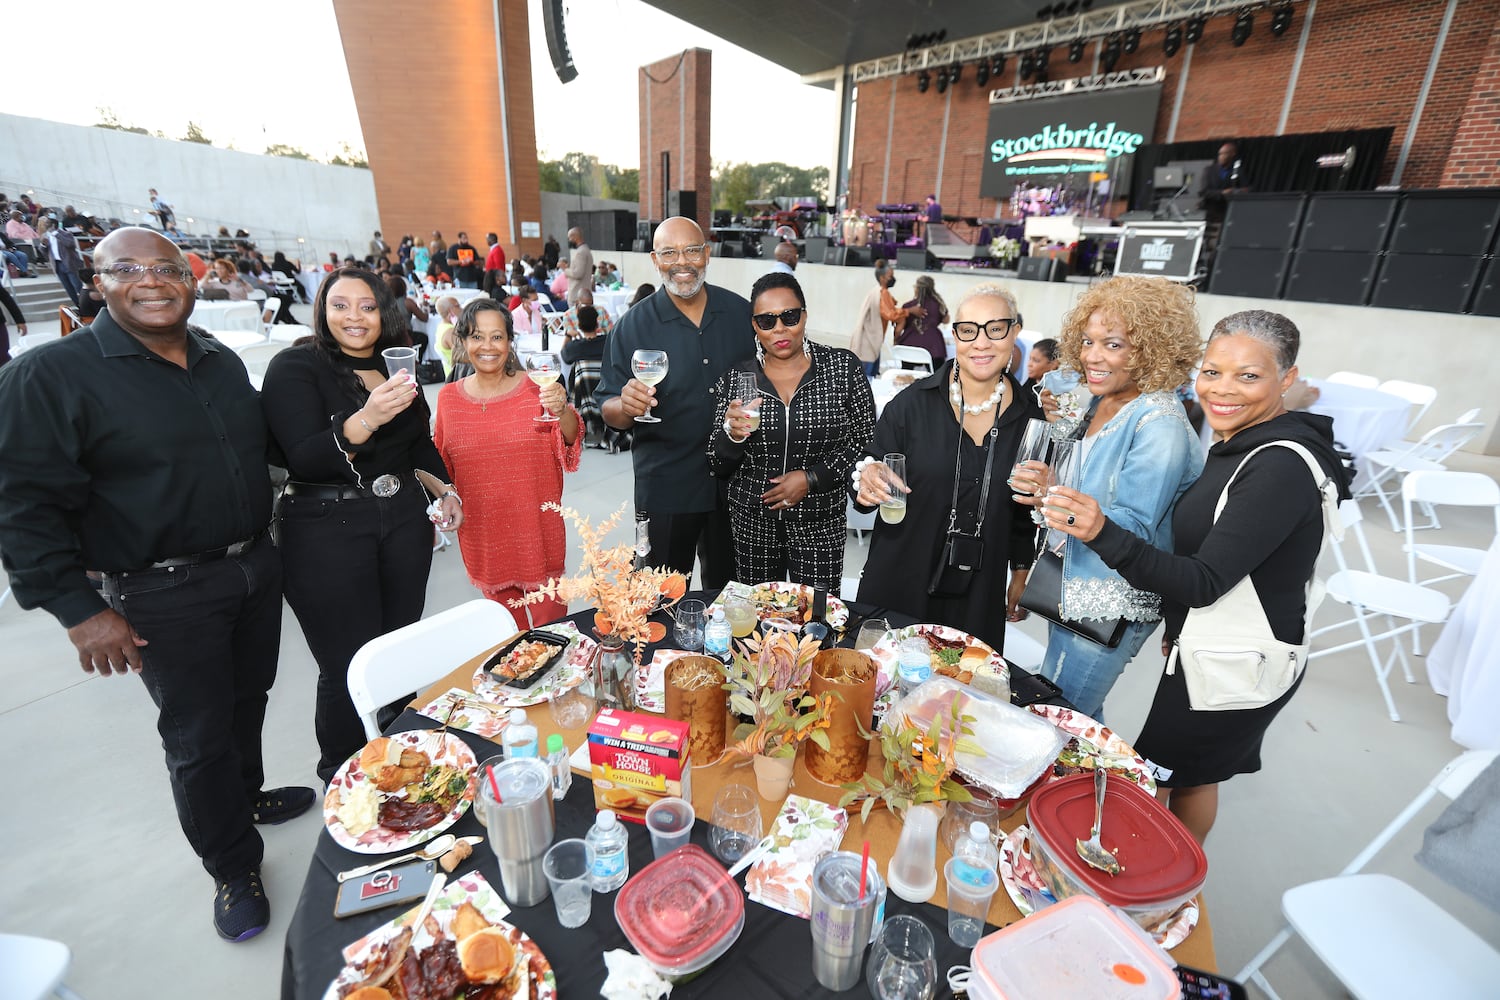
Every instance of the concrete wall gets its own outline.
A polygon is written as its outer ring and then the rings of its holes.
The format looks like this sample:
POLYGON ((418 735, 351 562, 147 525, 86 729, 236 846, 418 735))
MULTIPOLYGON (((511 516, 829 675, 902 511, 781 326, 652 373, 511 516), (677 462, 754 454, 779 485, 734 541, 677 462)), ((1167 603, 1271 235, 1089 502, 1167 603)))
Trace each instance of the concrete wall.
MULTIPOLYGON (((1468 450, 1500 455, 1500 401, 1485 388, 1500 378, 1500 324, 1494 318, 1199 294, 1198 309, 1204 334, 1218 318, 1243 309, 1268 309, 1286 315, 1297 324, 1303 336, 1299 366, 1304 376, 1321 377, 1339 370, 1355 370, 1386 379, 1398 378, 1438 387, 1440 395, 1419 426, 1418 433, 1453 420, 1465 410, 1478 405, 1488 429, 1468 450)), ((795 271, 809 302, 809 332, 817 341, 846 347, 865 297, 874 286, 873 268, 836 267, 802 262, 795 271)), ((995 281, 1014 293, 1028 330, 1056 335, 1064 316, 1088 286, 1079 282, 1045 283, 997 277, 1003 272, 933 273, 936 289, 953 310, 972 287, 995 281)), ((768 268, 769 261, 735 258, 712 258, 707 280, 743 295, 768 268)), ((623 269, 631 286, 660 282, 648 254, 624 253, 623 269)), ((898 302, 910 298, 917 272, 898 270, 894 293, 898 302)))
POLYGON ((91 214, 120 217, 129 222, 150 222, 147 189, 155 187, 175 210, 180 230, 212 234, 220 225, 249 231, 261 245, 321 260, 331 251, 365 254, 370 234, 379 226, 373 179, 369 170, 236 151, 118 131, 0 114, 0 190, 14 198, 30 187, 44 203, 71 204, 91 214))

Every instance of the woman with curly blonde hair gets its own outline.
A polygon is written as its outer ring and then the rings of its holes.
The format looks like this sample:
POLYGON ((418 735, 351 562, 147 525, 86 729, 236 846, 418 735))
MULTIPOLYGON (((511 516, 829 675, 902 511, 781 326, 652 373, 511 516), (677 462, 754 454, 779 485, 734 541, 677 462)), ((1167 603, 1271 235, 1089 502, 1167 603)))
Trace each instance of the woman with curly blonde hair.
MULTIPOLYGON (((1204 456, 1175 392, 1188 378, 1202 351, 1192 290, 1158 278, 1117 277, 1089 288, 1065 318, 1058 345, 1061 367, 1077 371, 1093 397, 1087 417, 1075 432, 1082 457, 1076 488, 1097 499, 1110 520, 1156 547, 1171 549, 1170 514, 1176 501, 1201 472, 1204 456)), ((1101 720, 1104 698, 1161 618, 1159 596, 1132 587, 1083 542, 1053 533, 1048 542, 1063 558, 1061 613, 1067 620, 1127 621, 1120 643, 1112 649, 1052 623, 1042 670, 1081 712, 1101 720)), ((1023 491, 1031 473, 1016 467, 1017 502, 1036 506, 1042 500, 1023 491)), ((1045 391, 1041 402, 1050 415, 1057 407, 1045 391)))

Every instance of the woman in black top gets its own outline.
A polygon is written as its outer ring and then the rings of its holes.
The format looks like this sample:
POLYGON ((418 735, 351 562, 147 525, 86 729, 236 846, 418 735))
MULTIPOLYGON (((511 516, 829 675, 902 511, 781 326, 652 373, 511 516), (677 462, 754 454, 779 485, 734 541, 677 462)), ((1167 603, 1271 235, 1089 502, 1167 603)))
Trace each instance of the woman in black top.
MULTIPOLYGON (((1267 448, 1241 464, 1252 450, 1271 441, 1291 440, 1306 446, 1346 500, 1349 480, 1334 450, 1330 418, 1285 409, 1281 397, 1295 381, 1300 334, 1290 319, 1256 309, 1224 317, 1212 330, 1196 385, 1209 424, 1223 439, 1212 447, 1201 475, 1180 498, 1173 512, 1173 553, 1162 551, 1103 517, 1094 499, 1070 489, 1056 488, 1045 511, 1048 525, 1083 540, 1134 587, 1162 595, 1166 638, 1176 639, 1189 609, 1209 606, 1249 576, 1276 639, 1294 645, 1304 641, 1306 593, 1322 543, 1324 528, 1320 493, 1302 458, 1287 448, 1267 448), (1232 475, 1227 503, 1215 521, 1214 509, 1232 475)), ((1159 787, 1169 806, 1201 843, 1217 817, 1218 785, 1234 775, 1260 770, 1260 747, 1267 727, 1300 687, 1301 677, 1278 700, 1258 709, 1196 712, 1190 705, 1182 669, 1163 675, 1136 750, 1157 765, 1159 787)))
POLYGON ((851 352, 815 344, 805 337, 807 314, 803 291, 793 275, 772 271, 756 281, 751 291, 752 324, 756 338, 756 359, 739 363, 722 375, 715 387, 717 428, 709 438, 708 461, 713 474, 728 480, 728 504, 733 534, 737 580, 752 584, 785 579, 838 592, 842 575, 845 535, 845 492, 848 475, 872 434, 875 406, 862 366, 851 352), (738 372, 753 374, 758 392, 746 400, 736 393, 738 372), (742 404, 760 399, 758 425, 742 404))
POLYGON ((421 618, 432 551, 432 526, 426 513, 430 497, 439 498, 439 524, 455 528, 462 519, 461 502, 429 434, 429 410, 410 371, 387 372, 380 351, 400 344, 404 309, 374 273, 357 267, 335 270, 321 285, 314 304, 314 342, 280 352, 268 366, 261 398, 271 432, 285 455, 289 478, 278 512, 286 600, 296 614, 319 667, 315 720, 321 755, 318 772, 325 782, 367 739, 347 692, 348 662, 363 643, 421 618))
POLYGON ((972 291, 955 310, 956 359, 896 395, 884 408, 856 482, 855 505, 864 512, 889 499, 882 456, 891 452, 906 455, 908 492, 905 516, 898 524, 877 521, 858 594, 859 601, 963 630, 1002 652, 1007 612, 1016 607, 1034 556, 1035 531, 1027 512, 1014 505, 1006 480, 1027 420, 1042 416, 1032 393, 1024 392, 1008 369, 1019 323, 1013 296, 998 285, 982 285, 972 291), (979 529, 983 558, 965 585, 952 574, 942 582, 935 580, 952 520, 953 530, 972 536, 979 529), (978 518, 983 495, 983 521, 978 518))

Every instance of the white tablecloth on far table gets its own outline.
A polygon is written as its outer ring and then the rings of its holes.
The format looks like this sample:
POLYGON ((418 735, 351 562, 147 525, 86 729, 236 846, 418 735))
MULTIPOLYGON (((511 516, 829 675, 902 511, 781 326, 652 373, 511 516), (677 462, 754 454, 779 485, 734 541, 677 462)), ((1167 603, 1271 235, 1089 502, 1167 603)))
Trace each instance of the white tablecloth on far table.
POLYGON ((1308 411, 1332 417, 1334 438, 1354 456, 1359 472, 1355 488, 1361 485, 1369 470, 1362 458, 1368 453, 1401 441, 1406 431, 1412 405, 1400 397, 1379 390, 1319 380, 1309 379, 1309 383, 1319 389, 1319 398, 1308 407, 1308 411))
POLYGON ((197 300, 189 321, 211 332, 227 331, 260 332, 261 304, 253 301, 197 300))
POLYGON ((1452 740, 1471 749, 1500 749, 1500 663, 1500 616, 1494 612, 1500 605, 1500 538, 1491 546, 1478 572, 1426 657, 1429 681, 1434 691, 1448 697, 1448 716, 1452 724, 1452 740))
POLYGON ((321 284, 328 272, 318 269, 309 269, 301 272, 297 279, 307 294, 309 300, 314 300, 321 284))
POLYGON ((635 288, 625 287, 617 290, 600 288, 596 287, 593 291, 594 304, 605 308, 612 320, 618 318, 626 309, 626 305, 635 293, 635 288))

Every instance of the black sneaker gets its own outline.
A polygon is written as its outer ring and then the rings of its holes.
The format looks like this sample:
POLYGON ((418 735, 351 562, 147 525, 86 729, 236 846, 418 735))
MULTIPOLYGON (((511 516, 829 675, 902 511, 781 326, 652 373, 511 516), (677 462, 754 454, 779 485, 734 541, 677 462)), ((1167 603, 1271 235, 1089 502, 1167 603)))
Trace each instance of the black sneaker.
POLYGON ((214 901, 214 924, 219 937, 232 942, 241 942, 257 935, 267 927, 270 917, 270 908, 257 870, 252 870, 245 875, 226 881, 217 880, 214 901))
POLYGON ((316 794, 313 789, 299 786, 288 786, 261 792, 252 805, 252 821, 257 824, 274 825, 291 820, 307 811, 316 802, 316 794))

